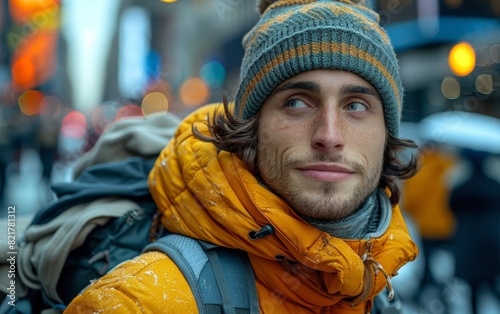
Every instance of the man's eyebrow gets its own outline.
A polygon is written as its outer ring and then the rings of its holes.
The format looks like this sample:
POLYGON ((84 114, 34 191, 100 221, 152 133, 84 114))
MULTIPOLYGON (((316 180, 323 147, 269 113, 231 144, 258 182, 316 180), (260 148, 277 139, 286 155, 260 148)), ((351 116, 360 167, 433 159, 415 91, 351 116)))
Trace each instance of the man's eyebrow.
POLYGON ((343 86, 342 85, 341 92, 343 94, 367 94, 375 97, 380 100, 380 96, 379 95, 375 89, 371 87, 356 85, 347 84, 343 86))
POLYGON ((296 82, 288 82, 276 88, 273 92, 273 94, 289 90, 304 90, 309 91, 315 93, 319 93, 321 88, 320 87, 318 83, 307 81, 300 81, 296 82))

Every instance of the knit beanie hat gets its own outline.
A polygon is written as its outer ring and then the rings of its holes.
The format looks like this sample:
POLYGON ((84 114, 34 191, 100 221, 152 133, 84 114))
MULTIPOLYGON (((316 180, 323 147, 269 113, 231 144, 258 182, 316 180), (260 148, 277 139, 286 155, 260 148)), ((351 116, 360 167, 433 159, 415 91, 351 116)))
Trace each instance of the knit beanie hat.
POLYGON ((256 114, 266 99, 279 84, 288 79, 303 72, 316 69, 336 69, 349 71, 359 75, 372 85, 378 92, 384 107, 385 123, 389 133, 394 136, 398 136, 403 98, 403 90, 396 56, 387 34, 380 26, 378 14, 362 4, 355 3, 365 0, 284 0, 272 1, 259 1, 258 8, 261 14, 260 20, 243 39, 245 53, 241 68, 241 80, 235 101, 235 114, 245 120, 256 114))

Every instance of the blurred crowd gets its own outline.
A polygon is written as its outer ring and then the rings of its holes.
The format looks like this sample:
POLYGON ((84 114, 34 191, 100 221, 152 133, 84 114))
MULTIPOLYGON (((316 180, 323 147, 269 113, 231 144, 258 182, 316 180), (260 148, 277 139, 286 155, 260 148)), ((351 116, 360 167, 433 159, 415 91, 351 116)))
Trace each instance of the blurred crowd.
POLYGON ((498 313, 500 309, 500 211, 500 155, 498 151, 500 144, 500 120, 484 115, 479 115, 462 112, 451 112, 446 116, 438 114, 440 122, 450 122, 450 115, 467 115, 465 119, 450 132, 449 125, 444 124, 431 126, 427 121, 433 117, 412 126, 410 132, 420 145, 418 153, 421 158, 421 168, 417 175, 403 182, 403 196, 402 207, 419 244, 420 254, 411 274, 412 278, 396 279, 399 284, 409 291, 403 297, 407 303, 412 305, 417 313, 498 313), (477 133, 473 142, 467 139, 472 132, 477 133), (418 284, 408 285, 406 280, 417 280, 418 284), (493 122, 491 130, 488 126, 490 121, 493 122), (438 137, 427 136, 440 133, 438 137))
POLYGON ((48 185, 51 179, 52 171, 55 162, 61 158, 59 150, 59 137, 60 125, 57 123, 48 123, 38 116, 28 116, 23 114, 15 107, 6 107, 2 106, 0 117, 0 203, 4 206, 13 201, 13 194, 19 189, 26 194, 24 198, 31 198, 32 194, 28 187, 14 187, 16 180, 20 179, 21 174, 31 175, 34 180, 39 176, 39 181, 37 185, 40 190, 36 192, 40 195, 39 205, 49 200, 50 197, 48 185), (35 164, 36 169, 32 169, 35 164))

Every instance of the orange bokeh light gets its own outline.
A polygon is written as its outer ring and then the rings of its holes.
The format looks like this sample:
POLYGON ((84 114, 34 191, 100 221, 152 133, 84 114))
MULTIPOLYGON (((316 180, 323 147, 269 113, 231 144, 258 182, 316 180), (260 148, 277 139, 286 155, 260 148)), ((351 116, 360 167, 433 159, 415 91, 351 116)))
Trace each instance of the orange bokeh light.
POLYGON ((210 91, 206 83, 202 79, 195 77, 191 77, 184 81, 181 87, 179 92, 179 96, 181 100, 185 105, 190 106, 199 106, 205 103, 209 99, 210 95, 210 91))
POLYGON ((14 86, 18 89, 24 90, 33 88, 44 82, 51 77, 55 69, 56 61, 56 51, 57 33, 53 32, 47 32, 45 33, 38 33, 30 38, 30 40, 23 43, 17 50, 13 57, 12 76, 14 86))
MULTIPOLYGON (((60 0, 39 0, 35 1, 31 0, 9 0, 9 12, 14 22, 19 23, 25 23, 29 20, 35 18, 36 20, 36 14, 46 14, 48 19, 57 13, 60 6, 60 0)), ((41 15, 38 19, 42 19, 41 15)))
POLYGON ((151 92, 144 96, 143 101, 142 99, 141 107, 144 114, 145 115, 151 114, 157 112, 167 112, 169 107, 169 103, 167 98, 163 93, 157 92, 151 92))
POLYGON ((450 51, 449 56, 449 66, 451 70, 455 75, 460 76, 465 76, 469 74, 474 70, 476 63, 476 54, 474 48, 469 43, 465 42, 460 42, 453 47, 450 51))
POLYGON ((35 84, 35 68, 33 62, 27 57, 22 57, 13 62, 12 69, 12 80, 16 86, 27 87, 33 87, 35 84))
POLYGON ((44 97, 43 92, 33 90, 29 90, 24 92, 19 96, 18 101, 19 107, 22 113, 29 116, 35 115, 39 113, 44 97))
POLYGON ((7 40, 14 52, 12 56, 12 76, 13 88, 20 91, 32 89, 44 83, 53 75, 56 62, 56 50, 60 19, 60 0, 9 0, 8 6, 10 15, 14 23, 14 26, 7 36, 7 40))

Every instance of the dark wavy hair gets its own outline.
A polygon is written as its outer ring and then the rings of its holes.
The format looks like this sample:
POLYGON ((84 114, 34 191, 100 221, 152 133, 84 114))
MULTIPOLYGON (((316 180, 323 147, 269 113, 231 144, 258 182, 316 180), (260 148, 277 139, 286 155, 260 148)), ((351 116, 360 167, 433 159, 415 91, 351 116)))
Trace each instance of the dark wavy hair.
MULTIPOLYGON (((257 159, 258 136, 257 135, 260 111, 249 119, 244 121, 235 116, 225 96, 224 95, 223 106, 223 112, 216 109, 213 115, 205 121, 200 121, 208 126, 210 135, 202 134, 197 128, 195 123, 192 127, 193 132, 196 137, 203 141, 212 143, 220 150, 227 151, 238 155, 251 172, 258 176, 256 161, 257 159)), ((418 145, 414 141, 407 139, 400 139, 387 134, 382 174, 378 187, 384 188, 388 187, 391 192, 390 200, 392 205, 396 205, 399 201, 401 195, 399 181, 410 178, 418 172, 420 166, 418 154, 412 154, 410 158, 403 158, 401 153, 408 149, 418 149, 418 145)))

